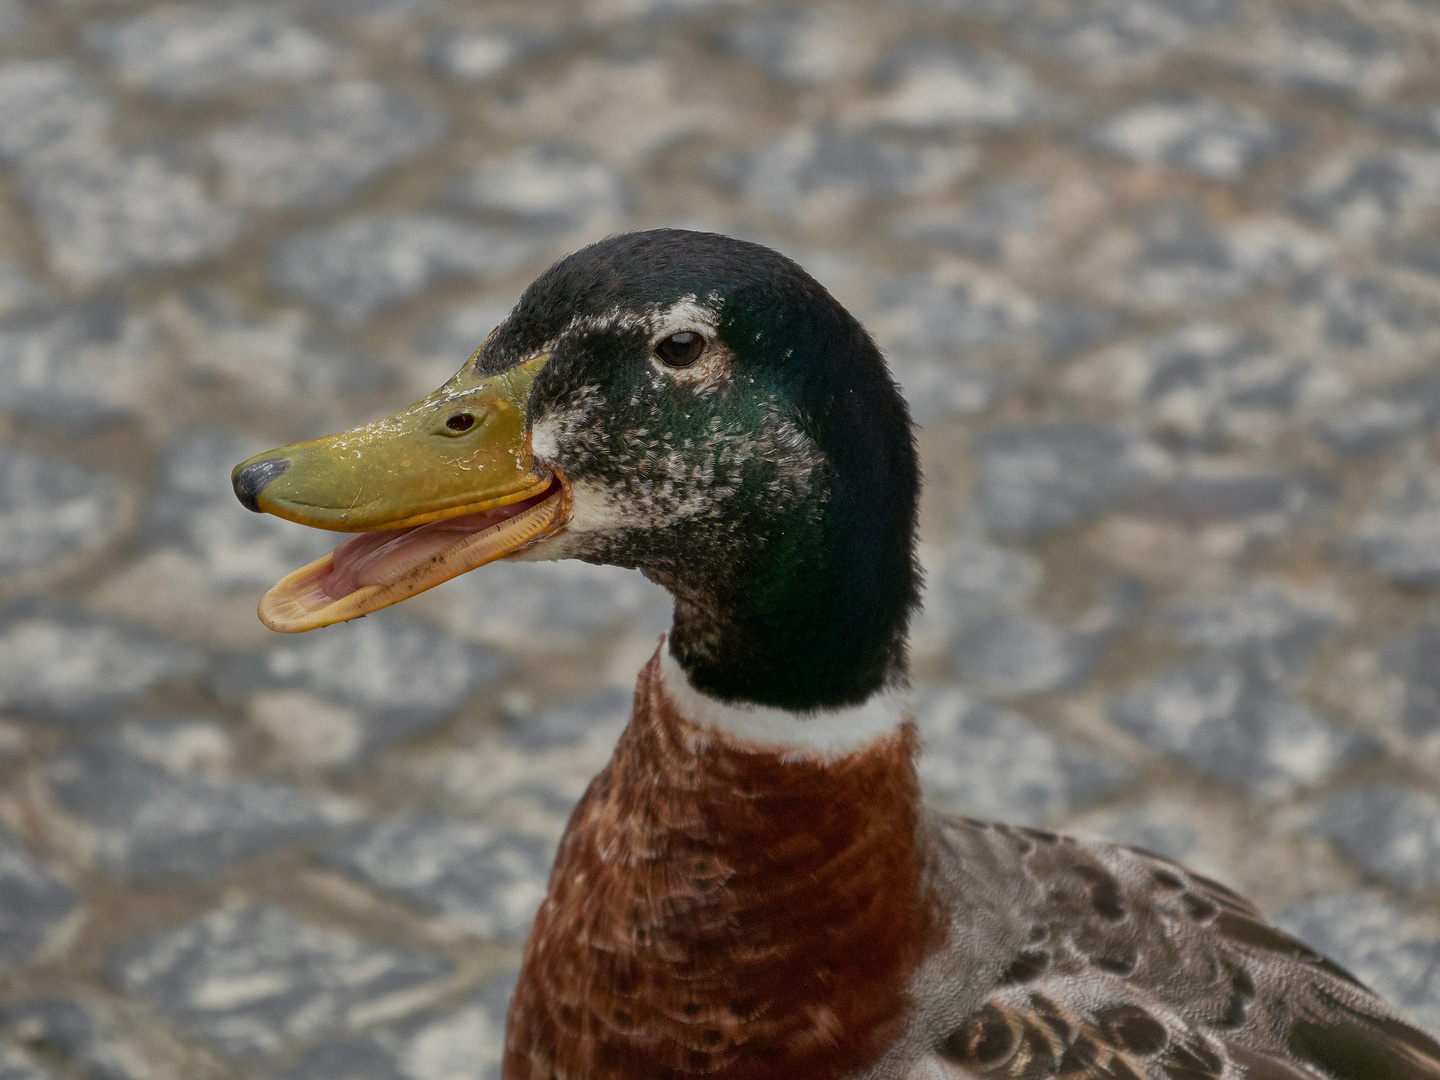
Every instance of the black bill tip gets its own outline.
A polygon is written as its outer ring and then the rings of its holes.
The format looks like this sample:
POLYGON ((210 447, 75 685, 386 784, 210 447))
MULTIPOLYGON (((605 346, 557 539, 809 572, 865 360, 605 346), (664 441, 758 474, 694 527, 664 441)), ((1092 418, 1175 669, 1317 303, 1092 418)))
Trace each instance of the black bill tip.
POLYGON ((259 495, 270 482, 287 471, 291 464, 289 458, 277 458, 254 462, 235 473, 232 478, 233 488, 238 499, 248 509, 255 512, 261 512, 258 502, 259 495))

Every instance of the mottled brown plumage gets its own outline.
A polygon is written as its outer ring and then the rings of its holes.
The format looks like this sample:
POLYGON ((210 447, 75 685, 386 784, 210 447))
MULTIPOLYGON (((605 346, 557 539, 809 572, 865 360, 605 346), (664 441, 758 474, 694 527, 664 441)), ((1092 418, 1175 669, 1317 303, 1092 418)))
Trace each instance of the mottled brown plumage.
MULTIPOLYGON (((1040 831, 979 822, 933 818, 947 865, 953 868, 946 897, 957 926, 979 918, 1003 920, 1011 962, 974 1007, 938 1042, 934 1059, 917 1068, 914 1077, 1072 1078, 1131 1080, 1433 1080, 1440 1077, 1440 1046, 1399 1020, 1387 1006, 1341 968, 1264 922, 1253 906, 1224 886, 1147 853, 1040 831), (1010 897, 1003 910, 974 900, 998 887, 1010 897)), ((957 967, 976 962, 959 939, 951 939, 957 967)))
POLYGON ((573 817, 552 874, 550 893, 533 926, 511 1013, 506 1059, 506 1077, 784 1076, 801 1080, 848 1075, 870 1067, 905 1030, 911 1010, 909 978, 936 941, 938 903, 924 880, 919 844, 914 728, 907 726, 843 761, 792 760, 739 747, 684 720, 662 687, 658 652, 640 675, 632 718, 608 767, 594 780, 573 817))
POLYGON ((934 815, 920 808, 913 764, 917 738, 908 723, 853 754, 826 759, 746 745, 686 720, 664 686, 657 654, 640 675, 630 726, 575 812, 531 935, 510 1017, 505 1066, 507 1080, 616 1077, 841 1078, 1048 1080, 1440 1080, 1440 1046, 1407 1025, 1344 970, 1264 922, 1254 907, 1226 887, 1145 852, 1038 830, 934 815))

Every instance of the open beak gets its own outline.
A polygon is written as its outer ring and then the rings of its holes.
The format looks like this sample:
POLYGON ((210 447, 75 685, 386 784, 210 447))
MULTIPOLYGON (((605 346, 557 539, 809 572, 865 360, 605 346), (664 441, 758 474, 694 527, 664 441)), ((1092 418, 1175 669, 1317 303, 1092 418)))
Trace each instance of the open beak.
POLYGON ((298 632, 356 618, 403 600, 460 574, 533 545, 563 529, 569 517, 570 497, 564 480, 534 462, 526 413, 531 385, 547 354, 498 374, 480 375, 473 359, 440 390, 398 414, 348 431, 270 451, 239 464, 231 475, 236 494, 246 507, 317 528, 359 533, 325 556, 287 575, 266 593, 259 606, 260 620, 273 631, 298 632))

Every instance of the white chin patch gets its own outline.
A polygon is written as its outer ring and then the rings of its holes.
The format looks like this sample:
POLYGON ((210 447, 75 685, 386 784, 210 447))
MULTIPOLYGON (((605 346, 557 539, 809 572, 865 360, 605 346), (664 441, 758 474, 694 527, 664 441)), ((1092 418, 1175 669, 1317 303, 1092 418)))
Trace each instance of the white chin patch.
POLYGON ((859 751, 880 738, 890 735, 911 718, 903 691, 881 690, 859 705, 830 710, 798 712, 758 705, 740 705, 724 702, 696 690, 665 644, 661 648, 661 676, 664 687, 674 700, 681 715, 698 726, 712 729, 730 738, 779 753, 783 758, 836 757, 859 751))

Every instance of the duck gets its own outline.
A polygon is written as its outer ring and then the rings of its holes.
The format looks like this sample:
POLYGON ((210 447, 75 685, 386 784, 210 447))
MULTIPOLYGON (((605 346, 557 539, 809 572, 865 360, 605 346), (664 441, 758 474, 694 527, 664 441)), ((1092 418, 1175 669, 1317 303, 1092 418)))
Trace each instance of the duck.
POLYGON ((868 331, 802 267, 768 247, 716 234, 664 229, 613 236, 560 259, 526 288, 512 311, 440 390, 392 417, 255 456, 233 470, 233 490, 248 509, 351 535, 329 554, 281 579, 260 602, 261 621, 277 632, 304 632, 374 612, 497 559, 572 559, 638 569, 673 597, 673 625, 638 675, 629 724, 571 816, 525 949, 505 1031, 505 1080, 741 1078, 916 1080, 1440 1080, 1440 1048, 1343 968, 1275 927, 1231 888, 1143 850, 1045 830, 941 815, 924 806, 915 768, 920 741, 907 705, 907 629, 922 594, 915 552, 920 473, 910 412, 868 331))

